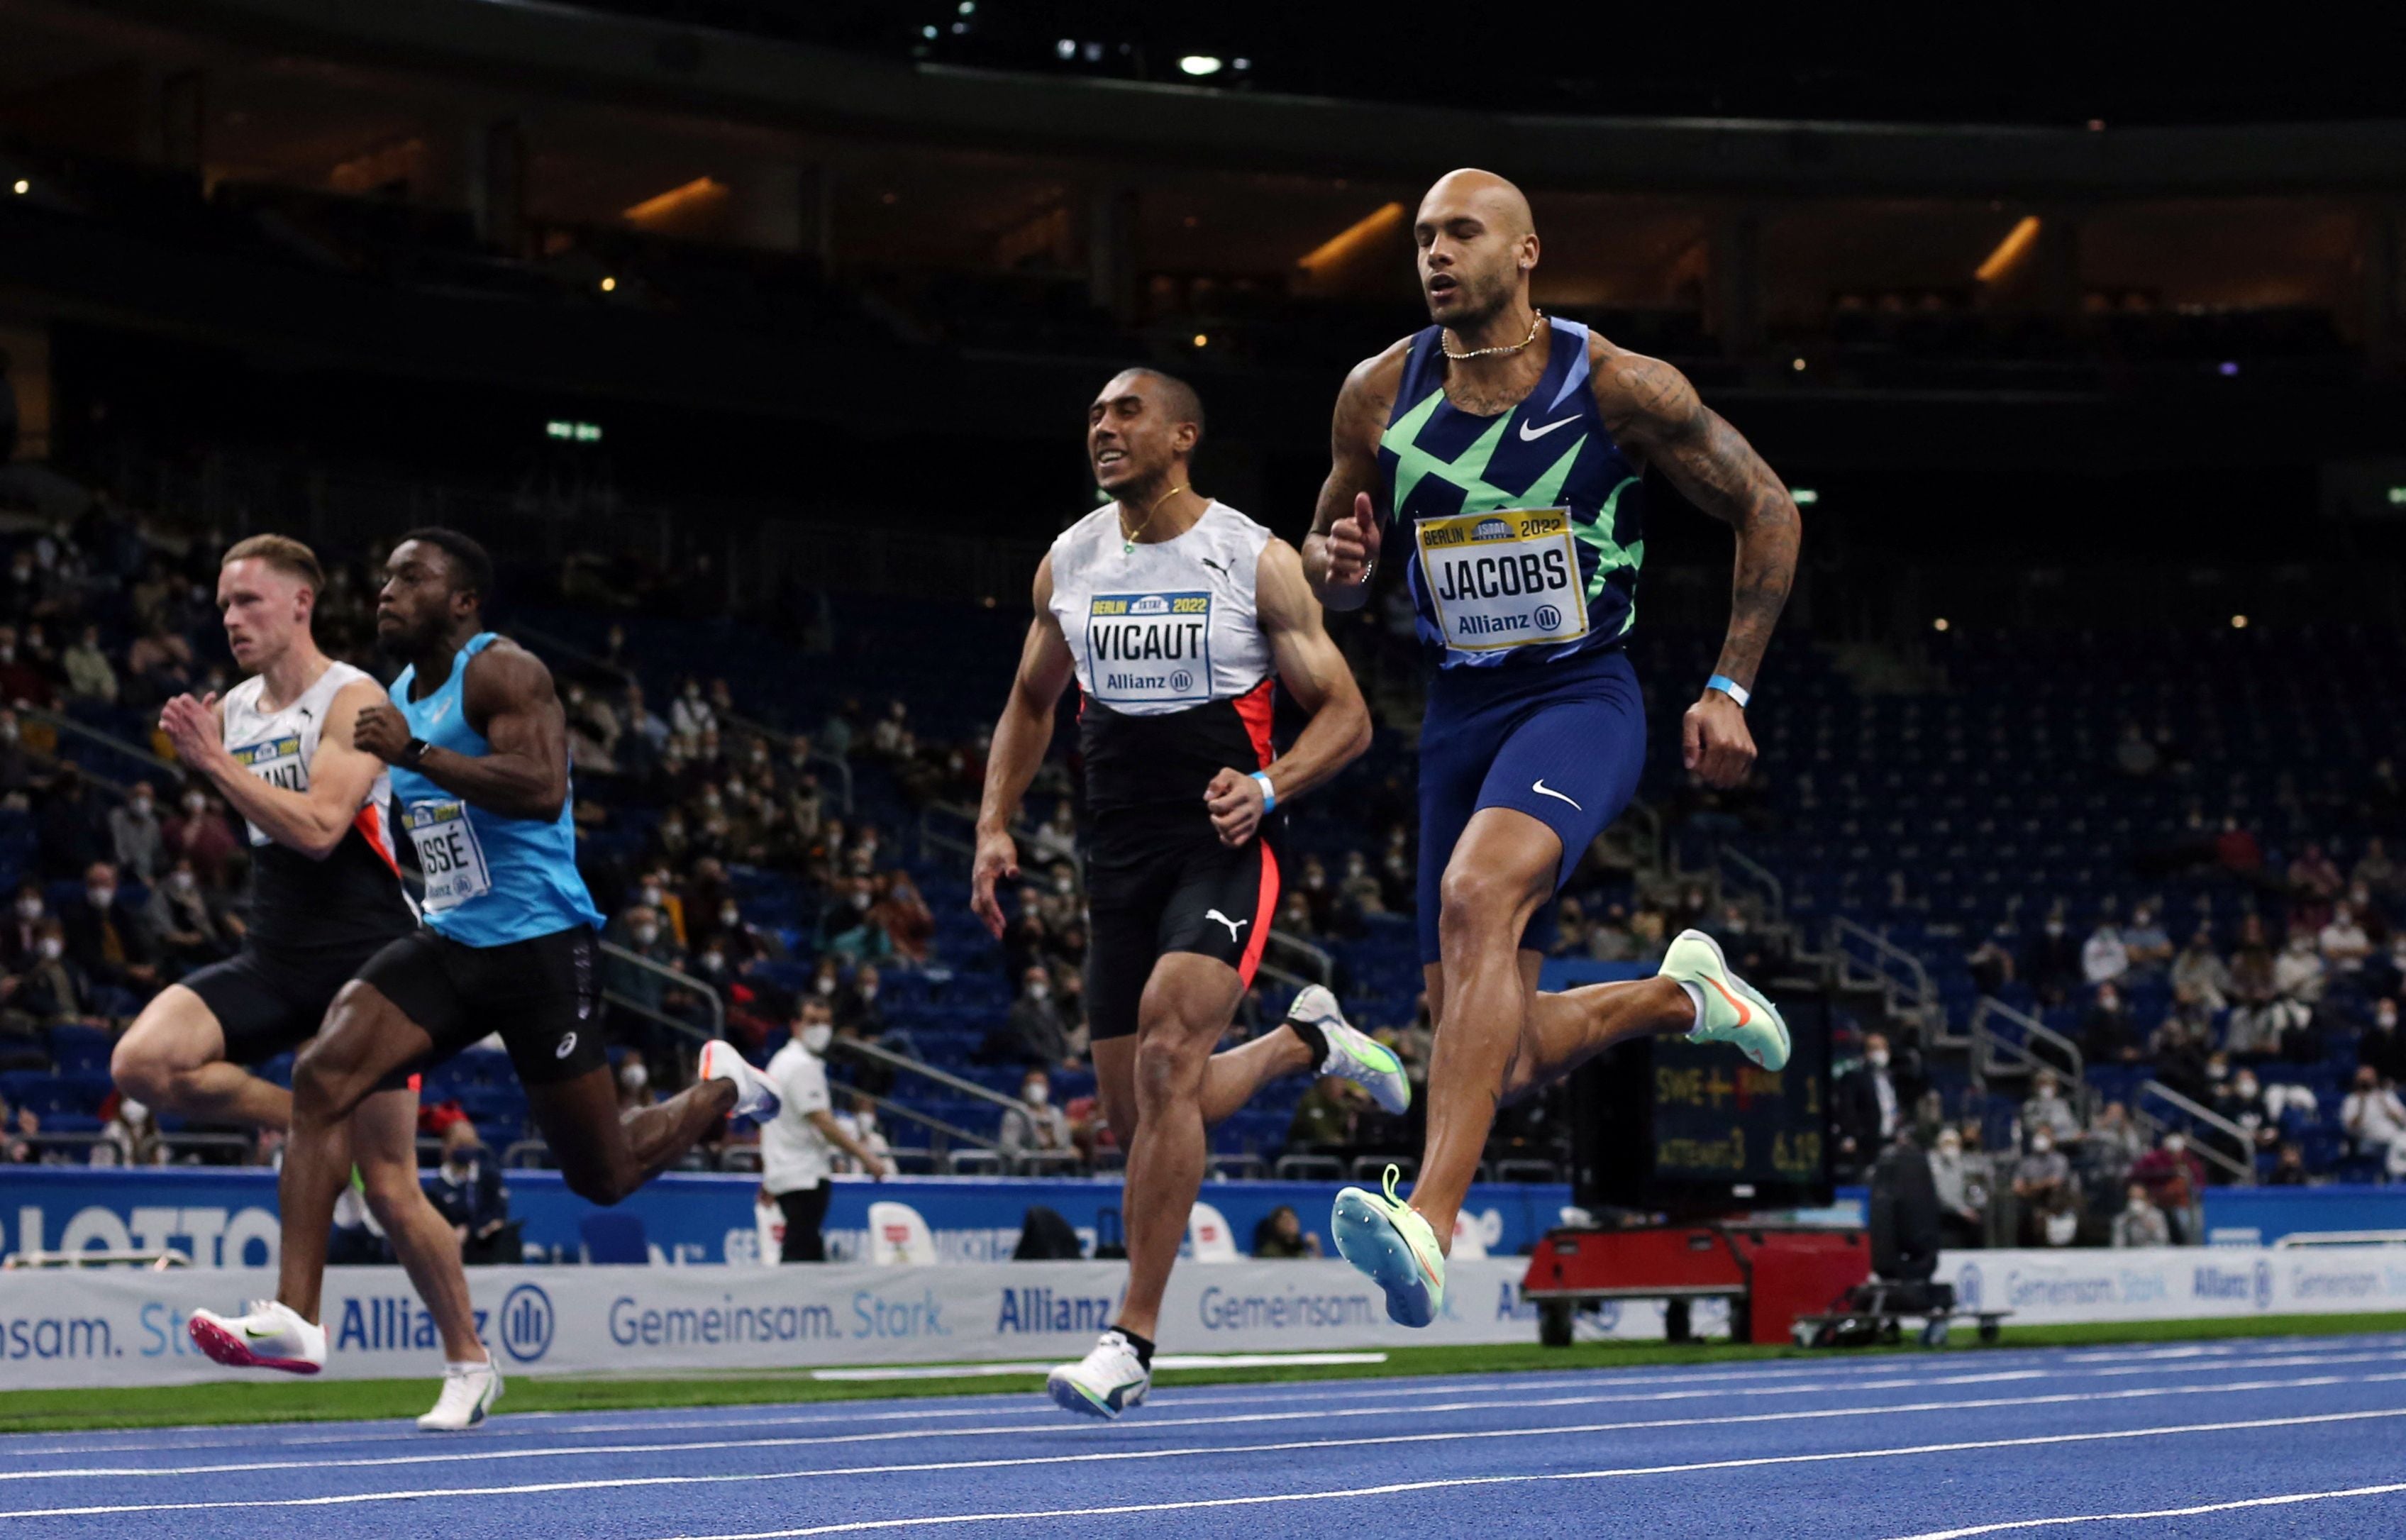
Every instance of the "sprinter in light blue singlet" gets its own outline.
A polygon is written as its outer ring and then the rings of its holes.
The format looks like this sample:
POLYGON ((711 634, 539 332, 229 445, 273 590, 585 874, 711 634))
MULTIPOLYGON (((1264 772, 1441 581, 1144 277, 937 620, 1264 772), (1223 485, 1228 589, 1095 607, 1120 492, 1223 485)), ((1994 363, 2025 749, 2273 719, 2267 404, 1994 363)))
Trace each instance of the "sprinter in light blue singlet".
POLYGON ((430 528, 405 535, 390 555, 376 613, 379 645, 405 666, 387 702, 362 707, 353 735, 358 747, 389 763, 403 822, 425 877, 424 925, 378 952, 336 998, 321 1031, 295 1063, 291 1133, 280 1184, 282 1242, 278 1296, 252 1312, 299 1340, 290 1356, 324 1361, 320 1302, 327 1234, 350 1160, 339 1137, 350 1110, 389 1075, 426 1067, 498 1031, 526 1090, 530 1110, 572 1192, 600 1205, 616 1203, 679 1157, 725 1116, 774 1117, 780 1104, 769 1081, 725 1041, 705 1044, 693 1085, 663 1103, 620 1116, 600 1007, 598 913, 576 869, 565 716, 547 668, 529 652, 484 629, 481 607, 493 572, 483 547, 457 531, 430 528))
POLYGON ((1659 978, 1550 994, 1537 990, 1539 965, 1553 940, 1555 895, 1635 793, 1645 755, 1645 698, 1622 645, 1635 626, 1648 470, 1737 535, 1731 623, 1719 662, 1681 721, 1684 766, 1711 785, 1735 784, 1755 758, 1744 711, 1796 565, 1799 519, 1783 484, 1676 369, 1535 308, 1529 289, 1541 247, 1522 193, 1493 173, 1464 169, 1445 176, 1423 197, 1412 229, 1431 325, 1355 368, 1335 411, 1332 466, 1303 555, 1308 579, 1329 608, 1359 608, 1380 559, 1402 565, 1431 673, 1420 753, 1419 928, 1424 976, 1437 1028, 1427 1084, 1427 1141, 1408 1204, 1390 1166, 1384 1194, 1345 1188, 1331 1216, 1337 1249, 1385 1289, 1393 1319, 1425 1326, 1442 1307, 1447 1250, 1499 1105, 1536 1091, 1621 1039, 1674 1032, 1733 1044, 1767 1075, 1783 1070, 1791 1047, 1777 1010, 1730 969, 1711 937, 1689 930, 1666 947, 1659 978))
MULTIPOLYGON (((599 927, 604 923, 576 869, 572 788, 550 821, 506 816, 488 811, 433 784, 406 756, 390 770, 392 788, 403 831, 416 849, 426 885, 420 906, 425 923, 446 937, 473 947, 488 948, 582 926, 599 927)), ((390 686, 390 697, 416 742, 469 757, 488 757, 492 747, 472 724, 461 701, 470 661, 500 638, 488 630, 472 637, 455 656, 449 675, 420 695, 416 666, 407 667, 390 686)))

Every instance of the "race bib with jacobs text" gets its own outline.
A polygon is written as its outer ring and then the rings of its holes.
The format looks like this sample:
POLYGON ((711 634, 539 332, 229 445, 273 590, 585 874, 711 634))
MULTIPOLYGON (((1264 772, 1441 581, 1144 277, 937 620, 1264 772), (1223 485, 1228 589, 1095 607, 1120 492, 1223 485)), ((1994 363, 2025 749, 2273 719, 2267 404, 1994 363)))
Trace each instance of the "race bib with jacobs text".
POLYGON ((1485 652, 1526 645, 1572 642, 1587 635, 1588 620, 1568 509, 1506 511, 1422 519, 1415 525, 1422 581, 1449 651, 1485 652))
POLYGON ((425 884, 422 907, 429 913, 442 912, 488 892, 492 886, 485 855, 464 803, 457 799, 415 802, 403 808, 402 821, 417 850, 425 884))
POLYGON ((1112 707, 1200 703, 1212 698, 1210 639, 1213 596, 1208 591, 1097 594, 1090 600, 1085 630, 1089 674, 1095 698, 1112 707))

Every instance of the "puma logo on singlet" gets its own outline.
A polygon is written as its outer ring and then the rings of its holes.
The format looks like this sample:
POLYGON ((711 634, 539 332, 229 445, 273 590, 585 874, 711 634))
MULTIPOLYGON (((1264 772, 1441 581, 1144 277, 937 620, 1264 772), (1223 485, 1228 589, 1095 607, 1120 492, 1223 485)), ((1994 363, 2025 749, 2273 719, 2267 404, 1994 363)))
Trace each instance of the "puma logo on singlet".
POLYGON ((1250 919, 1240 920, 1233 920, 1224 915, 1215 908, 1207 911, 1207 918, 1227 926, 1230 930, 1232 944, 1237 940, 1240 927, 1251 923, 1250 919))

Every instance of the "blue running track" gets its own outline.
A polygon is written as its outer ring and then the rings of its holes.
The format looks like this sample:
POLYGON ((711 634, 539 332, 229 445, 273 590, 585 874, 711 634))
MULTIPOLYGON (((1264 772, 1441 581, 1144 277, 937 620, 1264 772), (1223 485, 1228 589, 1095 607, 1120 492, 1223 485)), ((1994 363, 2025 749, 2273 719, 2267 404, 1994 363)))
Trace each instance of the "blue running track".
POLYGON ((317 1424, 15 1436, 0 1440, 0 1539, 215 1540, 234 1536, 642 1537, 881 1534, 1018 1537, 1123 1533, 1154 1536, 1370 1536, 1747 1535, 1749 1540, 2024 1534, 2392 1537, 2406 1534, 2406 1335, 2075 1349, 2004 1350, 1599 1371, 1171 1389, 1113 1424, 1067 1417, 1037 1395, 501 1417, 472 1435, 422 1435, 405 1423, 317 1424))

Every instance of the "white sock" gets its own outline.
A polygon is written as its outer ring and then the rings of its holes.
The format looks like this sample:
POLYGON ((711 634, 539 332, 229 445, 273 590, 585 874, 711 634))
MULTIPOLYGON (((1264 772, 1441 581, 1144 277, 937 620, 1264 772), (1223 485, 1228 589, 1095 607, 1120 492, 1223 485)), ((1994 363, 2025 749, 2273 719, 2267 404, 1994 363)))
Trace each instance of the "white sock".
POLYGON ((1705 1011, 1705 1001, 1699 985, 1691 981, 1681 980, 1676 982, 1689 999, 1693 1014, 1691 1031, 1704 1024, 1705 1011))

